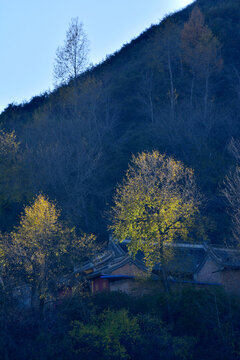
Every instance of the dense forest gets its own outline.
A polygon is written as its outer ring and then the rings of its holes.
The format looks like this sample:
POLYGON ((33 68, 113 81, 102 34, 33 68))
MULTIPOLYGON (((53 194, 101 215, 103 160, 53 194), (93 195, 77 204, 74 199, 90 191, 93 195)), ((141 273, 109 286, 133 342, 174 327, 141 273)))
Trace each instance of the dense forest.
MULTIPOLYGON (((240 159, 240 0, 198 0, 179 12, 167 16, 158 24, 152 26, 131 42, 96 66, 92 66, 71 80, 57 85, 54 91, 35 96, 28 102, 20 104, 11 103, 0 115, 0 263, 1 267, 0 288, 0 358, 7 359, 139 359, 236 359, 240 358, 239 340, 240 336, 239 320, 240 308, 237 300, 227 295, 219 288, 200 289, 187 286, 168 293, 161 287, 154 293, 136 297, 121 293, 103 293, 92 296, 86 295, 86 282, 81 277, 74 291, 61 298, 51 295, 57 293, 65 280, 64 276, 73 270, 77 259, 83 262, 97 251, 108 238, 111 210, 118 199, 115 194, 124 194, 124 187, 119 186, 126 173, 130 161, 154 157, 168 169, 172 166, 171 175, 173 180, 178 171, 185 175, 174 185, 179 187, 177 195, 182 193, 183 182, 191 184, 182 201, 186 206, 184 225, 181 230, 192 241, 229 245, 240 238, 240 169, 236 167, 240 159), (21 283, 28 284, 32 291, 31 301, 38 300, 37 306, 20 307, 15 296, 21 283), (197 200, 196 194, 201 193, 200 215, 193 231, 187 232, 186 227, 190 224, 189 213, 195 216, 197 200), (194 200, 189 208, 189 193, 194 200)), ((142 210, 145 215, 154 214, 155 202, 142 210)), ((125 231, 121 217, 118 223, 119 233, 124 240, 125 231)), ((167 201, 169 208, 176 206, 169 191, 167 201)), ((134 202, 137 192, 132 191, 132 210, 137 208, 134 202)), ((132 231, 132 239, 139 240, 139 233, 132 231)), ((154 238, 156 225, 152 221, 152 233, 154 238)), ((123 221, 128 222, 128 212, 123 221)))
POLYGON ((225 203, 220 191, 224 178, 236 161, 228 149, 231 140, 239 137, 240 58, 239 53, 239 32, 240 4, 238 0, 199 0, 179 12, 168 16, 158 25, 153 26, 100 64, 81 74, 76 80, 57 88, 53 92, 34 97, 30 102, 18 105, 10 104, 0 115, 2 134, 14 132, 17 145, 12 154, 2 161, 0 221, 2 231, 10 230, 16 223, 23 207, 37 194, 42 193, 57 201, 62 210, 63 218, 78 228, 105 239, 107 235, 108 212, 117 183, 121 182, 131 156, 141 151, 154 149, 172 156, 194 169, 200 189, 207 199, 203 210, 209 240, 218 244, 231 238, 230 226, 225 203))
POLYGON ((70 298, 66 298, 51 311, 46 311, 44 320, 39 318, 38 313, 15 308, 13 304, 9 305, 12 311, 1 329, 0 355, 2 359, 17 359, 22 360, 29 359, 90 360, 94 358, 104 360, 134 359, 165 360, 204 360, 208 359, 215 360, 236 360, 240 359, 239 338, 240 333, 239 324, 239 302, 226 296, 220 292, 215 292, 186 288, 175 292, 168 300, 165 293, 158 290, 153 294, 135 298, 123 293, 101 293, 91 298, 76 294, 70 298), (169 304, 171 308, 171 317, 168 312, 169 304))

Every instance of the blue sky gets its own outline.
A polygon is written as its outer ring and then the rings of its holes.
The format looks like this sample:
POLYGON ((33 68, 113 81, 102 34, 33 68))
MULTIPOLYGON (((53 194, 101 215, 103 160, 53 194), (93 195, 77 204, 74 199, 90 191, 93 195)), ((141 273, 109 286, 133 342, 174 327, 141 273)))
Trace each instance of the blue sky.
POLYGON ((192 2, 191 0, 75 0, 0 0, 0 42, 1 46, 0 67, 0 112, 10 103, 14 102, 19 103, 43 92, 52 89, 53 79, 52 74, 56 48, 63 44, 67 28, 72 17, 78 17, 82 21, 90 43, 90 62, 94 64, 100 62, 107 55, 121 48, 122 45, 129 42, 152 24, 158 23, 166 14, 182 8, 192 2))

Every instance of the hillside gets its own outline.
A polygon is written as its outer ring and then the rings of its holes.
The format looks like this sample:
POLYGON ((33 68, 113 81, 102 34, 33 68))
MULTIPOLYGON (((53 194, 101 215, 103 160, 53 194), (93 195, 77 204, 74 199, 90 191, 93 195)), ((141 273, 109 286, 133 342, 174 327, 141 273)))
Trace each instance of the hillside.
POLYGON ((15 130, 17 141, 21 142, 15 156, 0 166, 4 175, 0 181, 0 222, 2 232, 15 225, 23 205, 40 192, 57 201, 62 210, 64 219, 85 231, 106 237, 107 216, 116 184, 121 181, 132 153, 155 149, 179 159, 195 170, 199 186, 207 201, 203 213, 206 218, 208 237, 213 242, 221 242, 230 237, 230 226, 225 204, 219 189, 234 160, 228 148, 231 138, 239 138, 240 82, 240 0, 199 0, 177 13, 168 16, 159 24, 153 26, 100 64, 80 76, 76 88, 73 83, 56 89, 53 93, 35 97, 28 103, 20 105, 9 105, 0 115, 0 122, 6 131, 15 130), (195 18, 197 25, 202 13, 207 36, 199 48, 191 44, 191 24, 189 18, 196 5, 195 18))

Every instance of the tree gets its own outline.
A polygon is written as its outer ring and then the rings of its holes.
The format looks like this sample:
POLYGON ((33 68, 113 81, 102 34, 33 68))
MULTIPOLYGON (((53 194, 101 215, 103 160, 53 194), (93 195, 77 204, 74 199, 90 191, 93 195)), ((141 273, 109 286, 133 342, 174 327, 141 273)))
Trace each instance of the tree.
POLYGON ((180 64, 179 63, 179 27, 173 22, 169 19, 165 19, 165 26, 164 30, 160 34, 160 42, 158 38, 159 45, 158 43, 157 46, 159 53, 160 61, 163 65, 163 71, 168 75, 168 79, 169 87, 168 94, 170 101, 170 116, 171 120, 174 120, 175 114, 175 108, 178 95, 176 89, 174 82, 174 73, 180 64))
POLYGON ((66 33, 66 37, 65 42, 63 46, 57 48, 55 61, 54 72, 54 79, 56 84, 62 84, 66 83, 70 80, 74 80, 75 84, 78 76, 86 67, 88 58, 89 48, 87 37, 83 29, 83 25, 78 18, 72 18, 68 29, 66 33))
POLYGON ((235 158, 236 162, 235 166, 229 173, 225 178, 221 191, 225 198, 228 206, 228 212, 229 212, 232 224, 232 228, 231 228, 233 236, 237 244, 240 244, 240 168, 239 164, 240 158, 240 141, 232 139, 229 145, 229 149, 235 158))
POLYGON ((221 46, 216 36, 214 36, 212 32, 205 23, 204 15, 203 15, 198 6, 195 6, 191 14, 188 22, 184 24, 184 27, 181 34, 181 44, 183 61, 190 69, 192 73, 192 80, 190 100, 192 106, 194 93, 195 81, 197 76, 204 79, 205 84, 204 97, 204 119, 207 114, 207 110, 209 94, 209 78, 212 73, 221 63, 220 50, 221 46))
POLYGON ((4 130, 0 130, 0 160, 1 164, 3 164, 12 160, 13 160, 18 150, 19 144, 17 141, 14 131, 10 132, 5 132, 4 130))
POLYGON ((2 236, 0 246, 0 257, 2 268, 6 269, 5 273, 8 281, 11 274, 6 271, 15 268, 15 275, 12 281, 19 285, 26 285, 30 288, 31 294, 31 302, 32 306, 39 306, 43 310, 45 300, 55 296, 58 288, 61 284, 63 277, 72 273, 75 265, 80 263, 89 256, 96 250, 95 236, 83 234, 81 237, 77 237, 74 228, 67 228, 60 220, 60 210, 43 195, 38 195, 31 206, 26 206, 20 220, 20 225, 14 229, 10 235, 2 236))
POLYGON ((109 310, 104 312, 99 316, 95 316, 92 322, 85 324, 78 321, 74 321, 73 328, 70 332, 70 338, 72 345, 73 352, 79 356, 79 358, 90 359, 94 358, 97 354, 98 359, 110 360, 119 359, 127 359, 132 358, 129 356, 134 344, 140 339, 140 329, 138 323, 138 318, 130 317, 125 309, 122 310, 114 311, 109 310))
POLYGON ((0 129, 0 175, 1 173, 0 182, 0 229, 5 231, 14 216, 14 202, 15 204, 20 201, 21 196, 20 194, 22 190, 21 185, 21 175, 19 171, 20 167, 21 159, 19 155, 19 147, 20 143, 18 142, 14 131, 10 132, 5 131, 0 129))
POLYGON ((137 156, 133 156, 131 164, 128 169, 123 183, 118 186, 114 200, 114 205, 112 211, 112 224, 110 227, 113 231, 114 237, 121 241, 127 238, 131 240, 128 246, 130 252, 134 255, 140 250, 144 253, 147 266, 151 269, 155 263, 160 263, 163 269, 169 247, 164 245, 171 243, 176 239, 180 237, 186 239, 190 229, 199 210, 200 200, 200 196, 195 182, 193 170, 184 166, 181 162, 165 155, 161 155, 157 150, 150 153, 143 152, 137 156))
POLYGON ((73 224, 81 224, 81 230, 88 232, 97 232, 106 231, 104 223, 101 230, 98 222, 102 220, 99 209, 106 205, 106 198, 110 198, 111 189, 106 181, 103 181, 105 190, 98 178, 104 176, 103 167, 106 173, 106 157, 113 153, 109 146, 113 149, 119 146, 116 141, 110 141, 115 135, 114 130, 118 115, 117 110, 112 101, 109 89, 109 84, 104 83, 92 76, 84 76, 84 80, 79 83, 76 94, 73 87, 66 87, 59 89, 60 98, 55 110, 50 104, 36 114, 32 123, 28 128, 28 146, 24 152, 25 168, 30 178, 29 184, 30 190, 33 194, 40 192, 47 193, 50 198, 55 198, 62 209, 63 218, 70 220, 73 224))
MULTIPOLYGON (((140 75, 140 79, 138 93, 138 98, 143 106, 143 110, 150 119, 152 124, 156 122, 160 111, 162 116, 162 106, 160 105, 159 98, 163 94, 166 95, 166 90, 165 86, 167 87, 167 96, 170 101, 170 120, 174 120, 175 114, 175 108, 177 100, 177 93, 175 85, 175 73, 179 63, 179 34, 179 27, 168 19, 164 22, 164 27, 158 30, 153 38, 153 40, 146 45, 145 54, 145 63, 148 66, 143 66, 143 71, 140 75), (162 93, 160 96, 159 90, 159 82, 160 80, 163 87, 162 93), (161 80, 159 78, 159 74, 161 74, 161 80)), ((164 96, 164 102, 166 100, 164 96)))

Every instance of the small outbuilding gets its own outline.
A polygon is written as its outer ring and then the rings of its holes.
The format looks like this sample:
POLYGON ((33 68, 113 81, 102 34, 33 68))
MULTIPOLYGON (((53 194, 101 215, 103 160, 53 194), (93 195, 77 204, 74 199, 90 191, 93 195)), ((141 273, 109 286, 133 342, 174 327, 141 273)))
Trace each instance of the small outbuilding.
MULTIPOLYGON (((173 243, 168 245, 171 255, 168 260, 165 268, 168 278, 169 283, 186 285, 187 284, 200 287, 213 286, 222 286, 226 292, 240 296, 240 251, 236 249, 225 248, 208 244, 173 243)), ((107 249, 101 255, 97 257, 91 262, 86 264, 81 269, 90 283, 91 291, 93 294, 103 291, 121 291, 138 295, 149 291, 152 287, 159 286, 156 280, 161 279, 162 269, 160 264, 156 264, 153 268, 150 278, 151 282, 143 281, 149 274, 144 262, 144 258, 143 253, 138 252, 134 259, 129 254, 127 248, 127 240, 121 243, 117 243, 110 239, 107 249)))

